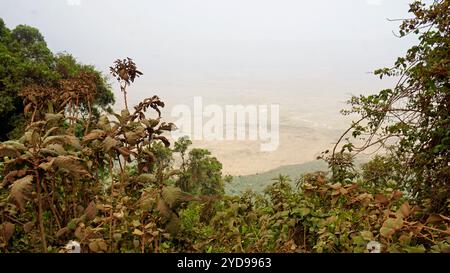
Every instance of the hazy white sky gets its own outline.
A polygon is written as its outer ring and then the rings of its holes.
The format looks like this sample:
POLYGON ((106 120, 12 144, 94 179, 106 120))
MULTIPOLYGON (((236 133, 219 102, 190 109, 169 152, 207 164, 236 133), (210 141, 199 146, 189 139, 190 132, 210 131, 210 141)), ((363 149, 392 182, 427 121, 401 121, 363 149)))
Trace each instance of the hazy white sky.
MULTIPOLYGON (((280 147, 276 152, 260 154, 258 143, 226 143, 204 142, 197 145, 210 149, 223 162, 225 173, 240 174, 260 172, 283 165, 300 163, 312 160, 336 140, 338 132, 350 124, 339 113, 350 94, 374 92, 393 85, 393 80, 381 80, 368 73, 378 68, 392 65, 398 56, 402 56, 414 41, 412 37, 401 39, 395 37, 392 32, 397 30, 399 22, 389 22, 387 18, 408 18, 408 0, 176 0, 0 0, 0 15, 11 29, 21 23, 37 27, 42 33, 53 52, 67 51, 84 63, 92 64, 106 73, 115 59, 129 56, 134 59, 144 76, 138 79, 129 91, 128 101, 130 106, 156 93, 167 103, 163 118, 171 121, 170 110, 177 103, 192 104, 194 96, 202 96, 205 104, 280 104, 280 147)), ((123 108, 122 96, 115 85, 117 102, 116 109, 123 108)))
POLYGON ((39 28, 53 52, 68 51, 80 61, 91 64, 106 72, 114 59, 128 56, 133 58, 144 73, 144 77, 138 80, 134 88, 135 96, 129 100, 136 102, 154 90, 170 97, 179 95, 188 96, 204 92, 241 94, 261 92, 265 96, 272 94, 302 94, 319 92, 331 94, 357 93, 384 85, 373 76, 366 73, 377 68, 391 65, 397 56, 402 55, 411 43, 411 39, 398 39, 391 33, 397 29, 398 23, 388 22, 386 18, 403 18, 407 16, 408 0, 209 0, 0 0, 0 15, 11 29, 19 23, 39 28))

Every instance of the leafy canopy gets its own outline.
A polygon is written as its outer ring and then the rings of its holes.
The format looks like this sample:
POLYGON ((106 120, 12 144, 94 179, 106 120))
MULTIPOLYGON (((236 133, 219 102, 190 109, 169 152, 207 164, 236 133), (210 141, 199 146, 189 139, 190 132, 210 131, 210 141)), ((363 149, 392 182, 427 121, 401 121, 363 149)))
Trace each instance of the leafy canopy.
MULTIPOLYGON (((428 5, 420 1, 416 1, 411 4, 409 12, 413 14, 413 18, 404 20, 400 27, 400 37, 414 35, 418 36, 419 43, 409 49, 404 57, 399 57, 393 67, 376 70, 375 74, 381 78, 386 77, 398 77, 398 83, 394 88, 383 90, 376 94, 365 96, 353 96, 350 101, 351 109, 343 112, 345 114, 356 113, 361 117, 358 121, 354 122, 341 138, 347 141, 341 152, 354 152, 358 153, 369 148, 388 149, 392 156, 400 160, 404 188, 418 198, 430 203, 430 208, 437 212, 441 211, 450 195, 450 76, 450 0, 440 0, 428 5), (391 140, 395 140, 395 145, 390 146, 391 140), (353 139, 345 136, 350 133, 353 139)), ((339 143, 334 147, 332 159, 336 159, 336 148, 339 143)))
POLYGON ((114 97, 106 78, 92 66, 79 64, 72 55, 65 53, 53 54, 48 47, 43 36, 38 29, 24 25, 19 25, 11 30, 7 28, 3 20, 0 17, 0 98, 0 122, 2 125, 0 129, 0 140, 5 140, 9 138, 18 137, 23 133, 25 121, 23 99, 18 95, 24 88, 35 85, 43 87, 54 88, 59 92, 63 88, 61 85, 61 80, 69 80, 81 73, 89 73, 94 76, 95 92, 95 96, 94 101, 96 106, 107 107, 114 102, 114 97))

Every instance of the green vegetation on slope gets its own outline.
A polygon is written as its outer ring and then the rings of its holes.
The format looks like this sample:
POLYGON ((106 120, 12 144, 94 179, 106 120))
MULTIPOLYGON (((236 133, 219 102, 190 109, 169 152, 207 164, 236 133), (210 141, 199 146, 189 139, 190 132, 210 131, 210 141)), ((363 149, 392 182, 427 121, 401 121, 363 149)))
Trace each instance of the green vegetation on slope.
MULTIPOLYGON (((327 163, 321 160, 317 160, 315 161, 307 162, 307 163, 282 166, 272 170, 265 172, 252 175, 240 176, 234 176, 232 182, 226 184, 225 189, 227 194, 234 195, 240 195, 249 190, 251 190, 257 193, 262 193, 266 187, 274 183, 271 179, 281 174, 286 175, 293 178, 297 178, 306 173, 318 171, 322 171, 324 172, 328 170, 328 166, 327 163)), ((292 186, 294 186, 294 182, 292 182, 292 186)))
MULTIPOLYGON (((232 195, 240 195, 249 190, 253 191, 257 193, 261 193, 270 185, 274 183, 272 179, 281 175, 289 176, 294 179, 290 182, 292 186, 295 186, 295 179, 299 178, 305 174, 315 172, 325 172, 329 171, 328 164, 322 160, 316 160, 301 164, 297 164, 282 166, 272 170, 265 172, 252 175, 239 176, 235 176, 230 183, 225 184, 225 193, 232 195)), ((355 159, 355 168, 359 169, 360 165, 369 161, 368 156, 360 156, 355 159)))

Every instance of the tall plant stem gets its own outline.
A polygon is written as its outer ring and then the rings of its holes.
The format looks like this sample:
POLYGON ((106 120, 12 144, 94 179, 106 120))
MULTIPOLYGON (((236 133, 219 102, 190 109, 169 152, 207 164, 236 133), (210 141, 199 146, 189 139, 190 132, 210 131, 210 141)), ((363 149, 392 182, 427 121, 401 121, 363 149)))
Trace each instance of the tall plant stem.
MULTIPOLYGON (((55 208, 54 195, 52 190, 51 196, 51 200, 47 199, 47 203, 51 210, 55 219, 56 223, 58 227, 58 229, 62 229, 61 222, 59 219, 59 218, 56 207, 55 208)), ((47 196, 50 196, 50 194, 45 185, 46 184, 43 184, 43 188, 47 196)))
POLYGON ((126 87, 126 82, 124 86, 121 85, 121 91, 123 92, 124 98, 125 108, 128 112, 129 108, 128 110, 127 96, 126 87))
POLYGON ((37 184, 38 206, 38 217, 40 233, 41 240, 43 251, 45 254, 47 251, 47 246, 45 232, 43 220, 42 216, 43 212, 42 207, 41 186, 40 183, 42 182, 41 181, 38 170, 37 172, 36 170, 37 184))
POLYGON ((113 171, 112 166, 113 164, 111 156, 109 158, 109 172, 111 176, 111 208, 110 217, 111 221, 110 234, 110 251, 113 252, 113 243, 114 225, 113 213, 114 209, 113 203, 114 195, 114 182, 113 171))
POLYGON ((120 181, 120 191, 122 192, 124 189, 125 171, 125 163, 124 161, 124 165, 122 165, 120 157, 120 155, 118 155, 117 159, 119 163, 121 173, 120 178, 121 178, 120 181))
POLYGON ((92 117, 92 111, 91 104, 92 103, 88 102, 88 111, 89 111, 88 115, 88 119, 86 124, 85 133, 86 135, 89 131, 89 129, 92 117))

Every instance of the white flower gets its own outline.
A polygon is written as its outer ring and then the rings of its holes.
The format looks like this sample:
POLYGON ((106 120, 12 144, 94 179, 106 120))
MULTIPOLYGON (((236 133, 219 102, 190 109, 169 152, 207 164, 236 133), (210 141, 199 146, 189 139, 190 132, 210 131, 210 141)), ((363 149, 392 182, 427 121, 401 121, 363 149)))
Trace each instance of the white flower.
POLYGON ((366 249, 367 249, 369 253, 381 253, 381 244, 379 242, 373 241, 371 241, 367 244, 366 249))
POLYGON ((80 243, 76 241, 70 240, 64 248, 64 252, 67 253, 81 253, 81 250, 80 243))

